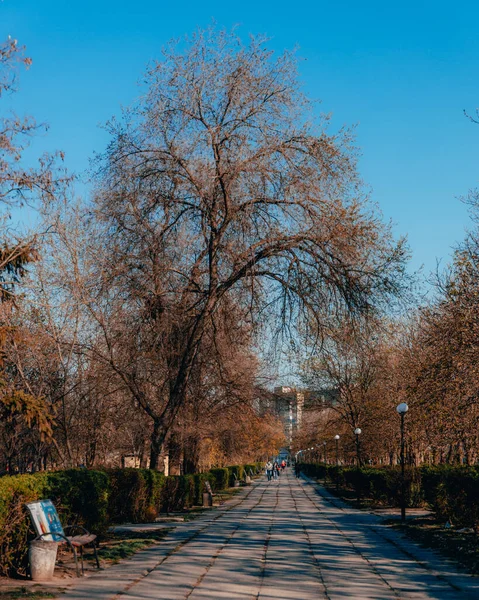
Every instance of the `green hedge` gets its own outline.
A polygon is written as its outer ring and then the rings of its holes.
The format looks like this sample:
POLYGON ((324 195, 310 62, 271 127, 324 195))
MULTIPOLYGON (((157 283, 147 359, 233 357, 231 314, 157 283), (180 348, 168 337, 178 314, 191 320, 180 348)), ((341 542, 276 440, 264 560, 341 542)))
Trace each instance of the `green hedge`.
POLYGON ((244 480, 244 466, 242 465, 235 465, 227 467, 229 472, 229 486, 233 488, 235 481, 239 481, 244 480))
POLYGON ((35 536, 24 507, 25 503, 48 498, 52 499, 64 525, 75 522, 100 535, 113 523, 136 522, 152 522, 160 512, 180 511, 202 503, 202 495, 205 488, 205 482, 209 480, 214 492, 227 488, 235 472, 240 480, 244 477, 244 467, 236 465, 230 468, 218 468, 202 474, 166 477, 158 472, 144 469, 112 469, 104 470, 70 469, 63 471, 14 476, 6 475, 0 478, 0 575, 12 575, 25 572, 28 541, 35 536))
POLYGON ((479 467, 453 467, 443 466, 441 467, 422 467, 422 474, 424 494, 426 500, 441 519, 448 520, 453 526, 473 528, 476 533, 479 529, 479 467))
POLYGON ((37 500, 45 496, 47 477, 43 475, 22 475, 14 477, 4 476, 0 478, 0 571, 2 575, 11 575, 26 572, 28 539, 32 537, 30 530, 30 522, 25 513, 24 504, 37 500))
POLYGON ((244 465, 245 475, 250 475, 250 471, 255 475, 262 472, 264 465, 262 462, 255 462, 257 463, 246 464, 244 465))
POLYGON ((195 484, 194 475, 184 475, 180 476, 167 476, 161 490, 160 506, 162 512, 167 512, 180 511, 189 508, 194 504, 195 496, 195 484))
POLYGON ((193 475, 194 481, 194 504, 198 505, 202 505, 203 501, 203 494, 206 490, 206 482, 209 482, 213 491, 215 489, 216 479, 214 475, 210 472, 193 475))
POLYGON ((139 469, 128 468, 124 469, 112 469, 107 471, 110 481, 110 493, 108 506, 109 522, 120 523, 130 522, 137 523, 153 521, 157 516, 160 505, 161 491, 165 478, 163 474, 147 469, 139 469))
POLYGON ((99 534, 104 533, 109 526, 109 500, 112 496, 110 492, 110 477, 106 472, 86 469, 70 469, 65 471, 51 472, 47 474, 47 486, 44 493, 55 503, 63 524, 65 525, 75 522, 99 534))
POLYGON ((226 467, 224 468, 215 468, 210 470, 209 472, 212 476, 214 481, 213 491, 217 492, 227 488, 229 484, 229 471, 226 467))
MULTIPOLYGON (((319 463, 305 463, 300 465, 301 470, 308 476, 320 479, 325 479, 351 490, 362 497, 369 498, 376 503, 389 506, 399 506, 401 497, 401 472, 400 467, 383 467, 379 468, 363 467, 359 469, 355 467, 340 467, 319 463)), ((408 467, 405 471, 406 506, 420 506, 424 501, 425 495, 422 483, 422 470, 408 467)))

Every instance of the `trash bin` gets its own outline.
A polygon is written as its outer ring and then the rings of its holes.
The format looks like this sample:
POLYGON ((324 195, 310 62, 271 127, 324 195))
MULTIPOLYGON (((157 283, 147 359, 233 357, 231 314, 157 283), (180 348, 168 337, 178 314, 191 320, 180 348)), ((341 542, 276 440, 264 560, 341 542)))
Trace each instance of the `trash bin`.
POLYGON ((211 493, 211 492, 207 492, 209 491, 203 493, 203 506, 206 507, 212 507, 213 505, 213 497, 211 493))
POLYGON ((41 540, 34 540, 30 542, 29 551, 29 561, 31 577, 33 581, 43 581, 52 579, 57 556, 58 542, 41 540))

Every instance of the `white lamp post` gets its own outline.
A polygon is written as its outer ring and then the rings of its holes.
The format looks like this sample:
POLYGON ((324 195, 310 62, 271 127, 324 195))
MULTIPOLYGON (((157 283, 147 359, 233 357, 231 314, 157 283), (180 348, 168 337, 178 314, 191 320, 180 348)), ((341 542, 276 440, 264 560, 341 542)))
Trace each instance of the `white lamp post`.
POLYGON ((339 488, 339 441, 340 437, 337 433, 334 437, 336 445, 336 468, 337 466, 336 473, 336 489, 338 492, 339 488))
POLYGON ((362 467, 361 461, 360 446, 360 442, 359 437, 362 432, 362 431, 358 426, 354 431, 354 433, 356 437, 356 443, 357 457, 358 467, 362 467))
POLYGON ((401 448, 400 452, 401 470, 401 520, 404 524, 406 517, 406 510, 405 477, 405 462, 404 451, 405 447, 404 436, 404 417, 408 410, 408 403, 403 402, 398 405, 396 409, 401 418, 401 448))
POLYGON ((336 466, 339 467, 339 443, 340 437, 338 434, 334 436, 334 437, 336 444, 336 466))
MULTIPOLYGON (((354 431, 356 438, 357 461, 358 465, 357 468, 360 469, 362 465, 361 460, 360 444, 360 440, 359 437, 362 432, 361 428, 357 427, 354 431)), ((359 508, 361 505, 361 497, 359 480, 358 479, 357 492, 357 502, 359 508)))

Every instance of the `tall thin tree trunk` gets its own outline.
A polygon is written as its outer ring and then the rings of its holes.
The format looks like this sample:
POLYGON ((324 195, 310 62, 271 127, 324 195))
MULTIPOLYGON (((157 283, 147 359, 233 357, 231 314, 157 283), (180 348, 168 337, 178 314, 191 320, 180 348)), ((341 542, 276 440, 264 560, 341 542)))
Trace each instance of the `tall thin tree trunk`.
POLYGON ((184 474, 193 474, 198 472, 199 468, 199 439, 196 435, 195 437, 189 436, 185 442, 183 452, 184 450, 184 474))
POLYGON ((159 460, 163 446, 164 438, 165 440, 164 430, 161 419, 155 419, 154 422, 153 431, 151 436, 150 453, 150 463, 149 468, 153 470, 159 470, 159 460))

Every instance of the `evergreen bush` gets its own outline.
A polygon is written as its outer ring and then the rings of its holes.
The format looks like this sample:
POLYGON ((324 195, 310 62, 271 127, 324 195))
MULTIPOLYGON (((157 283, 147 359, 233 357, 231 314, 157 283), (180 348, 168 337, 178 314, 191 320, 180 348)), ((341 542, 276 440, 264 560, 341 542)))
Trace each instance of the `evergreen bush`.
POLYGON ((209 471, 213 478, 214 483, 213 488, 213 492, 218 492, 222 490, 227 489, 229 485, 229 472, 228 468, 224 467, 222 468, 214 468, 209 471))
POLYGON ((110 479, 107 472, 80 468, 47 473, 47 487, 46 494, 54 503, 60 515, 63 525, 70 524, 74 522, 100 535, 104 533, 110 524, 108 512, 110 489, 110 479))
POLYGON ((47 479, 45 474, 11 476, 6 475, 0 478, 0 573, 5 576, 12 576, 26 573, 28 541, 34 537, 33 530, 24 506, 27 503, 42 499, 45 495, 47 479))
POLYGON ((229 475, 229 487, 233 487, 236 480, 240 481, 244 479, 244 466, 242 465, 234 465, 228 467, 229 475))
POLYGON ((110 481, 110 490, 108 506, 109 521, 113 523, 122 523, 129 522, 138 523, 151 522, 157 517, 160 509, 161 488, 164 483, 164 476, 160 473, 147 469, 125 468, 127 469, 112 469, 107 471, 110 481))

